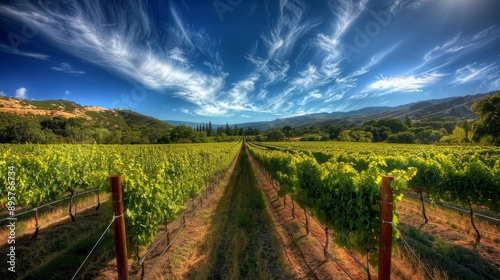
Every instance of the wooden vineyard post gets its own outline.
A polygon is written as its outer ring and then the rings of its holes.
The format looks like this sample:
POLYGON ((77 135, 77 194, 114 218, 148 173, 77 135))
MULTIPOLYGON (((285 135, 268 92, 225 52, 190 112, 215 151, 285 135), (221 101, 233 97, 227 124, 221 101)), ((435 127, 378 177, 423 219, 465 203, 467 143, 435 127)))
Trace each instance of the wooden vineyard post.
POLYGON ((75 198, 74 203, 75 207, 73 208, 75 208, 74 217, 76 221, 77 211, 77 198, 78 196, 76 191, 75 190, 75 195, 74 200, 75 198))
POLYGON ((114 240, 116 256, 117 263, 118 279, 120 280, 129 278, 128 270, 127 255, 126 240, 125 227, 125 223, 123 213, 123 201, 121 180, 121 176, 117 175, 111 175, 110 178, 112 193, 112 202, 115 219, 113 224, 114 228, 114 240))
POLYGON ((39 232, 39 221, 38 208, 35 208, 35 232, 32 238, 32 239, 37 237, 37 236, 39 232))
POLYGON ((324 250, 324 255, 325 259, 328 259, 328 253, 329 239, 328 230, 328 226, 325 226, 325 238, 326 238, 324 250))
POLYGON ((72 189, 67 190, 71 193, 70 199, 70 203, 68 212, 73 222, 75 221, 75 217, 73 216, 72 209, 74 193, 74 190, 72 189))
POLYGON ((97 193, 98 203, 96 208, 94 209, 97 210, 100 208, 100 189, 98 189, 97 193))
POLYGON ((390 184, 394 178, 391 176, 382 176, 381 201, 380 224, 379 252, 378 265, 378 280, 386 280, 390 279, 391 265, 391 258, 392 240, 393 226, 392 222, 393 210, 393 193, 390 184))

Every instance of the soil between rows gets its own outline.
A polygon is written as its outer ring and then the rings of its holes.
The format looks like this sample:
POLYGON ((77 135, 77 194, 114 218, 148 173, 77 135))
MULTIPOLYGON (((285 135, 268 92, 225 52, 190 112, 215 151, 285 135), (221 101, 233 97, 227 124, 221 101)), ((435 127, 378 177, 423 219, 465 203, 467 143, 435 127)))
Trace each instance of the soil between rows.
MULTIPOLYGON (((230 175, 209 198, 181 233, 181 238, 173 244, 161 268, 155 274, 155 279, 349 279, 331 260, 325 259, 322 247, 311 235, 307 235, 300 221, 300 214, 293 220, 287 206, 277 204, 277 197, 273 197, 272 189, 250 159, 245 149, 243 149, 230 175)), ((311 230, 319 236, 322 228, 313 226, 311 230)), ((359 269, 356 279, 363 279, 365 274, 359 269)))

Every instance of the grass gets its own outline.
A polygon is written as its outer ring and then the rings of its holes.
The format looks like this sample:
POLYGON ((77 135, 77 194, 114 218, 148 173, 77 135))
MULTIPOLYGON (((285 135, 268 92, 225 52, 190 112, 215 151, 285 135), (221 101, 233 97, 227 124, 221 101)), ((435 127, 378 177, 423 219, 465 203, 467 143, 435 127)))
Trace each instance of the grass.
POLYGON ((250 218, 248 214, 240 210, 237 213, 236 218, 239 226, 243 228, 247 228, 250 224, 250 218))
MULTIPOLYGON (((109 205, 101 205, 99 210, 90 209, 82 213, 79 213, 75 222, 73 222, 68 218, 60 220, 46 227, 42 227, 37 237, 33 239, 28 235, 16 238, 16 269, 18 272, 17 277, 29 279, 67 279, 71 278, 78 268, 97 240, 111 220, 111 215, 108 210, 109 205)), ((107 259, 109 262, 109 253, 114 252, 112 242, 110 247, 106 240, 100 245, 88 261, 82 274, 92 275, 107 265, 107 259)), ((7 279, 8 275, 3 275, 4 271, 0 271, 0 279, 7 279)), ((5 253, 8 247, 4 246, 0 248, 1 255, 5 253)), ((56 209, 47 213, 52 214, 56 209)), ((111 239, 111 235, 108 234, 107 238, 111 239)))
MULTIPOLYGON (((446 224, 450 225, 450 229, 463 231, 468 233, 475 237, 475 232, 472 228, 469 215, 468 213, 464 213, 431 204, 426 202, 425 205, 428 216, 430 221, 441 221, 446 224), (445 217, 445 219, 440 217, 445 217)), ((476 217, 474 221, 477 227, 481 230, 481 237, 494 241, 500 234, 500 229, 499 225, 480 218, 481 217, 476 217), (494 233, 490 235, 488 232, 494 233)), ((402 202, 414 208, 421 209, 420 201, 410 199, 405 197, 402 202)), ((415 217, 420 217, 416 215, 415 217)))
MULTIPOLYGON (((26 279, 68 279, 72 278, 89 253, 102 233, 97 233, 75 243, 49 261, 39 269, 27 275, 26 279)), ((111 233, 107 234, 103 239, 97 248, 97 250, 91 255, 90 262, 86 263, 83 268, 78 274, 77 279, 83 277, 86 279, 96 277, 100 268, 107 265, 108 261, 114 258, 114 245, 111 233)))
POLYGON ((482 258, 476 251, 459 246, 450 244, 449 242, 440 238, 435 238, 425 233, 421 232, 412 226, 408 226, 400 222, 400 229, 404 237, 420 260, 416 259, 408 249, 403 250, 404 254, 411 260, 414 265, 413 269, 421 265, 420 261, 424 263, 428 270, 432 270, 434 274, 437 272, 443 278, 449 277, 455 279, 496 279, 500 278, 500 271, 487 261, 482 258))
POLYGON ((211 223, 209 237, 202 245, 201 253, 207 256, 202 263, 198 264, 194 273, 188 278, 195 279, 273 279, 282 279, 289 278, 284 269, 284 262, 279 238, 275 232, 272 221, 266 208, 266 203, 261 191, 256 187, 255 178, 251 170, 246 154, 242 153, 236 165, 235 170, 216 210, 211 223))
MULTIPOLYGON (((47 227, 51 224, 70 219, 68 213, 70 202, 68 200, 41 208, 38 210, 39 219, 39 226, 47 227)), ((17 218, 16 227, 16 238, 22 237, 21 233, 32 235, 35 231, 36 226, 35 213, 33 210, 17 218)), ((95 192, 74 198, 74 202, 77 206, 76 220, 78 218, 79 213, 88 209, 96 207, 98 199, 95 192)), ((6 238, 9 233, 7 227, 0 227, 0 239, 6 238)), ((104 204, 107 199, 107 195, 101 195, 101 205, 104 204)), ((26 210, 17 210, 18 213, 26 210)), ((73 204, 73 215, 75 209, 73 204)))

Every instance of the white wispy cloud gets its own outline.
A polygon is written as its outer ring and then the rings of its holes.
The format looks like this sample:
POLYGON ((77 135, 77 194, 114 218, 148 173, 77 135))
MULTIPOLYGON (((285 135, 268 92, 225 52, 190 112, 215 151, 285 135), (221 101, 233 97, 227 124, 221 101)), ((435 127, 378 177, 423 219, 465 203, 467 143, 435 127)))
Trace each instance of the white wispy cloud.
POLYGON ((472 63, 456 70, 455 74, 455 78, 453 79, 452 84, 457 85, 465 84, 470 83, 476 83, 478 82, 486 88, 492 86, 495 90, 495 85, 499 78, 499 66, 497 63, 485 64, 472 63))
POLYGON ((457 60, 462 57, 480 50, 489 45, 500 37, 500 26, 495 25, 482 30, 471 36, 465 36, 461 34, 457 34, 452 38, 441 45, 436 46, 424 54, 422 63, 413 70, 424 69, 427 71, 433 70, 437 70, 457 60))
POLYGON ((179 31, 185 42, 194 47, 194 45, 191 39, 191 35, 189 30, 186 28, 184 23, 180 17, 179 16, 173 4, 173 2, 171 2, 171 7, 170 9, 172 17, 174 20, 176 28, 179 31))
POLYGON ((317 89, 313 91, 308 93, 305 97, 301 100, 300 105, 304 106, 305 105, 312 100, 315 100, 323 97, 323 96, 319 91, 318 89, 317 89))
POLYGON ((314 86, 319 86, 325 83, 324 82, 324 81, 320 83, 319 81, 322 80, 322 76, 318 71, 317 67, 315 65, 309 64, 306 67, 306 69, 298 73, 298 77, 297 77, 291 81, 291 84, 296 87, 300 87, 304 89, 306 89, 310 88, 314 86))
POLYGON ((381 62, 384 58, 393 52, 401 46, 402 42, 398 42, 386 50, 381 52, 377 53, 371 57, 370 61, 363 67, 368 69, 376 65, 381 62))
POLYGON ((424 1, 422 0, 394 0, 390 6, 389 8, 390 12, 396 15, 400 13, 405 10, 413 11, 416 10, 421 7, 424 1))
POLYGON ((282 59, 288 56, 295 46, 298 39, 308 32, 308 31, 319 23, 318 21, 308 21, 305 16, 306 6, 304 2, 297 0, 280 1, 280 14, 276 20, 275 24, 268 33, 261 36, 264 43, 268 51, 268 58, 277 58, 282 59))
MULTIPOLYGON (((163 91, 175 91, 175 95, 194 104, 200 108, 198 112, 205 112, 209 113, 222 111, 217 102, 217 95, 223 87, 227 73, 220 72, 210 75, 172 63, 170 58, 164 56, 177 45, 190 47, 188 54, 192 52, 205 56, 210 63, 220 66, 219 55, 213 50, 218 44, 200 29, 195 31, 184 23, 172 4, 173 26, 165 28, 170 32, 151 32, 155 27, 147 13, 147 8, 144 3, 133 1, 126 2, 110 10, 104 3, 92 3, 84 1, 69 0, 64 3, 73 9, 44 9, 44 6, 21 0, 9 6, 2 5, 1 15, 36 27, 40 34, 51 40, 60 48, 83 60, 140 83, 148 88, 163 91), (185 43, 172 44, 175 40, 180 40, 185 43)), ((74 71, 64 63, 52 68, 58 71, 74 71)))
MULTIPOLYGON (((353 1, 347 0, 342 0, 338 1, 329 1, 332 10, 334 19, 332 32, 328 35, 321 33, 316 36, 313 44, 308 43, 303 44, 300 50, 299 56, 303 56, 312 47, 319 47, 318 57, 324 57, 320 63, 309 62, 292 77, 287 78, 288 83, 280 93, 267 101, 266 107, 273 111, 278 110, 286 112, 287 108, 291 108, 288 100, 300 94, 306 94, 304 98, 298 99, 298 104, 305 104, 312 100, 320 99, 326 102, 330 102, 341 99, 344 95, 345 89, 351 87, 353 78, 345 79, 342 78, 342 68, 341 64, 344 59, 341 44, 341 40, 344 34, 349 31, 353 24, 365 9, 368 0, 353 1), (323 86, 334 83, 325 94, 319 94, 319 89, 323 86), (316 93, 313 95, 309 94, 312 92, 316 93)), ((274 46, 281 46, 279 41, 275 41, 274 46)), ((283 7, 289 2, 284 1, 280 2, 283 7)), ((389 53, 394 49, 392 48, 386 52, 389 53)), ((380 61, 384 55, 381 55, 380 61)), ((288 112, 290 115, 294 112, 288 112)))
POLYGON ((22 87, 18 89, 17 89, 15 93, 15 98, 22 99, 26 99, 28 98, 27 93, 28 90, 26 88, 22 87))
POLYGON ((50 67, 50 69, 57 71, 63 72, 69 74, 74 74, 81 75, 85 74, 85 71, 76 70, 72 68, 72 66, 68 63, 61 63, 57 66, 50 67))
POLYGON ((65 95, 71 95, 71 92, 67 90, 65 90, 65 95))
POLYGON ((229 90, 227 94, 229 98, 225 98, 225 101, 221 103, 226 109, 230 109, 235 108, 245 110, 252 110, 254 109, 249 100, 248 96, 255 91, 255 84, 259 79, 259 75, 251 74, 247 79, 239 81, 233 85, 233 89, 229 90))
POLYGON ((327 96, 329 97, 326 99, 325 100, 326 103, 328 103, 342 99, 344 95, 344 93, 329 92, 327 96))
POLYGON ((174 4, 174 2, 170 2, 170 12, 172 16, 173 23, 166 26, 169 34, 160 40, 165 42, 169 46, 174 46, 174 53, 176 48, 182 47, 182 57, 185 58, 191 56, 196 57, 200 56, 205 56, 209 63, 218 68, 222 66, 223 64, 218 51, 220 41, 214 39, 203 29, 192 26, 184 21, 181 14, 174 4))
POLYGON ((273 19, 272 24, 269 30, 261 35, 262 45, 265 50, 266 55, 260 58, 257 54, 259 46, 258 40, 254 45, 250 51, 244 57, 253 64, 256 68, 253 74, 261 76, 262 82, 261 86, 263 90, 269 86, 285 80, 290 67, 288 60, 299 39, 307 34, 313 28, 319 24, 319 20, 306 19, 305 13, 307 8, 305 2, 298 0, 279 1, 279 14, 276 19, 273 19))
POLYGON ((429 73, 418 75, 397 76, 385 77, 382 74, 379 78, 378 76, 376 81, 370 84, 362 93, 378 92, 378 96, 394 92, 420 92, 425 87, 435 83, 445 75, 435 72, 429 73))
POLYGON ((400 47, 401 43, 400 41, 392 46, 388 49, 375 54, 370 59, 367 63, 362 66, 357 70, 343 77, 337 78, 337 84, 335 87, 335 95, 328 98, 328 102, 338 100, 338 97, 344 96, 338 94, 339 91, 345 94, 346 89, 353 88, 357 87, 359 77, 364 75, 368 73, 372 68, 380 63, 386 57, 400 47))
POLYGON ((189 65, 189 60, 185 57, 185 53, 179 48, 178 47, 174 47, 169 53, 169 57, 173 60, 178 62, 184 65, 189 65))
POLYGON ((263 80, 262 87, 265 88, 270 85, 274 84, 283 80, 287 77, 287 73, 290 68, 289 62, 276 59, 271 60, 267 59, 263 59, 247 54, 246 57, 250 62, 256 66, 256 71, 253 73, 261 75, 264 79, 263 80))
POLYGON ((266 97, 268 93, 268 90, 263 89, 262 88, 256 97, 259 100, 264 100, 266 97))
POLYGON ((326 51, 332 56, 331 59, 337 59, 342 56, 340 47, 341 45, 341 40, 344 35, 352 26, 358 18, 364 11, 368 0, 353 1, 349 0, 341 0, 339 1, 330 1, 330 5, 333 12, 333 18, 335 18, 334 27, 332 33, 328 35, 322 33, 318 34, 318 45, 326 51))
POLYGON ((15 47, 0 43, 0 51, 12 54, 35 58, 38 59, 45 60, 49 58, 49 55, 47 55, 39 53, 28 52, 22 51, 15 47))
POLYGON ((5 96, 7 95, 3 92, 0 92, 0 96, 5 96))
MULTIPOLYGON (((189 109, 185 108, 182 108, 178 110, 181 111, 183 113, 187 114, 192 115, 192 114, 189 109)), ((176 111, 176 109, 173 110, 176 111)))

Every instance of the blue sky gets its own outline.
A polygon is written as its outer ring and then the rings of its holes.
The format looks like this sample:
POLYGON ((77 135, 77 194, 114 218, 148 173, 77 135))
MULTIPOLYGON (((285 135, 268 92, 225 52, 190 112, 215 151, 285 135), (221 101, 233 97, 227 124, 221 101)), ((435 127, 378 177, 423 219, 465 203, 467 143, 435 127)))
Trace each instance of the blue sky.
POLYGON ((416 101, 487 92, 500 89, 500 0, 358 0, 314 0, 253 1, 249 0, 119 1, 40 1, 12 0, 0 2, 0 95, 39 100, 50 99, 66 99, 85 105, 94 105, 109 108, 126 108, 161 119, 221 123, 236 123, 267 120, 320 112, 346 111, 371 106, 395 106, 416 101))

